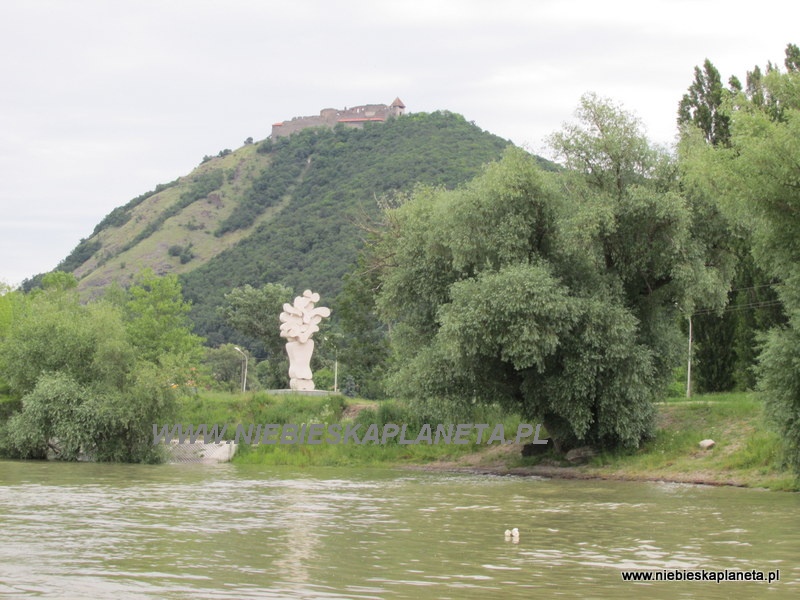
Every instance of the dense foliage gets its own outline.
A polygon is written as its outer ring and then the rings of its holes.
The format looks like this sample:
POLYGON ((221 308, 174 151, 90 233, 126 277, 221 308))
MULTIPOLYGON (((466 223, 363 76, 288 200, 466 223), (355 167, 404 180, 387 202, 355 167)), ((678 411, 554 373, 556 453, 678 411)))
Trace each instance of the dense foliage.
POLYGON ((258 288, 247 285, 233 290, 225 296, 225 304, 217 309, 226 324, 243 336, 250 351, 256 350, 264 363, 261 379, 263 385, 269 389, 284 389, 288 387, 288 358, 284 348, 286 340, 280 337, 280 324, 279 316, 283 309, 284 303, 291 303, 294 295, 291 289, 279 284, 266 284, 258 288))
POLYGON ((663 389, 675 363, 676 315, 697 305, 722 305, 730 271, 730 256, 721 243, 727 225, 714 206, 699 198, 687 198, 678 193, 671 160, 648 143, 637 120, 617 106, 587 94, 578 111, 578 121, 549 139, 570 170, 556 174, 543 171, 531 156, 515 148, 466 187, 452 191, 430 188, 416 189, 411 200, 389 213, 389 227, 372 250, 371 261, 381 273, 376 305, 392 331, 393 390, 402 396, 461 405, 498 402, 533 422, 543 422, 561 450, 585 443, 606 447, 635 447, 652 432, 653 401, 663 389))
POLYGON ((98 251, 102 246, 100 241, 96 239, 82 239, 79 243, 65 259, 59 263, 58 270, 66 272, 72 272, 98 251))
POLYGON ((800 76, 797 46, 789 45, 783 74, 777 67, 770 65, 765 76, 749 77, 747 89, 731 95, 724 108, 730 118, 731 142, 723 147, 705 144, 689 131, 684 135, 682 148, 686 182, 722 200, 725 205, 752 233, 753 245, 752 252, 757 264, 776 282, 775 291, 783 306, 788 322, 771 329, 763 341, 758 372, 769 412, 780 429, 786 444, 788 460, 800 471, 800 369, 800 297, 800 181, 798 167, 800 156, 800 76))
MULTIPOLYGON (((755 370, 757 354, 757 338, 771 328, 785 322, 782 306, 772 286, 779 281, 769 274, 752 257, 753 238, 750 224, 744 224, 731 230, 737 261, 736 270, 728 296, 728 305, 721 314, 713 310, 699 311, 692 315, 693 333, 693 387, 700 392, 711 392, 754 389, 756 383, 755 370)), ((749 102, 773 115, 779 110, 776 100, 765 87, 761 70, 757 66, 745 76, 746 87, 735 77, 731 77, 727 88, 723 85, 721 75, 708 58, 701 67, 695 67, 695 79, 680 102, 678 113, 678 125, 685 143, 690 141, 693 136, 702 136, 708 146, 727 148, 731 146, 730 104, 737 95, 746 95, 749 102)), ((787 48, 787 66, 792 63, 792 57, 797 51, 797 47, 790 44, 787 48)), ((684 180, 684 185, 690 189, 692 181, 684 180)), ((775 69, 774 65, 768 65, 767 72, 775 69)))
POLYGON ((307 145, 298 143, 299 139, 282 138, 279 143, 272 146, 272 161, 269 167, 264 170, 227 218, 221 222, 215 231, 215 235, 220 236, 226 233, 251 226, 254 220, 268 208, 275 205, 294 189, 303 170, 308 164, 311 148, 307 145))
POLYGON ((0 331, 0 378, 18 409, 0 427, 0 453, 8 457, 41 458, 50 453, 63 460, 76 460, 84 456, 103 461, 149 462, 159 459, 158 449, 152 446, 152 424, 172 415, 174 389, 190 380, 201 352, 200 340, 190 332, 180 288, 175 277, 156 278, 151 272, 143 272, 129 290, 111 289, 108 299, 84 305, 79 302, 73 276, 57 271, 44 277, 43 290, 24 296, 10 293, 12 314, 0 331))

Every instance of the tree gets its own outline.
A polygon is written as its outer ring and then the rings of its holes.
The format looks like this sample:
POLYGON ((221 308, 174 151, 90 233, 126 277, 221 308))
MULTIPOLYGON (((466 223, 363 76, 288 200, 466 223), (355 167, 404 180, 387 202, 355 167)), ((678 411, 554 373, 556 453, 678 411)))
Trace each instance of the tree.
POLYGON ((800 48, 795 44, 789 43, 785 50, 785 59, 784 63, 788 72, 796 72, 800 71, 800 48))
POLYGON ((42 276, 42 288, 46 290, 55 290, 63 292, 69 290, 73 290, 77 288, 77 279, 71 273, 59 271, 53 271, 42 276))
MULTIPOLYGON (((238 350, 234 344, 225 344, 217 348, 206 348, 204 363, 211 371, 211 375, 217 386, 231 392, 240 391, 242 387, 242 378, 244 373, 243 364, 243 357, 240 351, 248 354, 248 359, 253 359, 246 350, 238 350)), ((249 369, 247 379, 247 389, 252 389, 252 376, 254 369, 249 369)))
MULTIPOLYGON (((99 460, 130 461, 152 461, 158 459, 158 450, 152 446, 152 423, 171 415, 174 401, 171 387, 172 373, 160 366, 147 362, 131 342, 121 308, 104 301, 82 305, 73 291, 45 286, 44 290, 27 299, 22 310, 15 314, 7 334, 0 343, 0 377, 7 381, 10 395, 21 400, 21 409, 9 419, 0 432, 0 450, 5 455, 24 458, 42 458, 52 449, 61 459, 74 460, 83 452, 99 460)), ((159 363, 169 364, 168 356, 159 355, 159 363)))
POLYGON ((196 362, 202 353, 201 345, 202 339, 192 333, 188 314, 191 306, 183 300, 180 283, 176 275, 158 277, 150 268, 139 273, 133 284, 129 289, 126 310, 127 329, 132 343, 145 361, 158 362, 162 355, 182 356, 189 363, 196 362))
POLYGON ((590 93, 583 96, 576 112, 577 121, 565 124, 562 131, 553 133, 547 141, 559 158, 563 159, 567 168, 584 175, 585 181, 595 188, 621 196, 627 187, 651 177, 657 165, 657 152, 642 133, 642 125, 638 118, 625 112, 621 107, 590 93))
POLYGON ((86 426, 86 418, 93 416, 85 410, 90 391, 65 373, 45 373, 37 382, 33 390, 25 396, 24 410, 11 419, 9 427, 11 443, 22 457, 41 458, 46 457, 48 449, 56 450, 61 457, 70 460, 77 460, 83 448, 91 444, 92 435, 91 428, 86 426))
MULTIPOLYGON (((771 304, 775 297, 769 286, 771 278, 751 260, 752 239, 746 227, 736 227, 732 232, 732 245, 736 254, 736 270, 728 298, 728 307, 724 313, 712 310, 705 310, 692 315, 695 344, 693 369, 695 389, 702 392, 716 392, 734 389, 750 389, 754 386, 755 338, 771 326, 781 322, 782 316, 771 304)), ((678 122, 685 145, 691 145, 690 139, 699 133, 708 146, 730 146, 731 107, 737 103, 736 98, 748 98, 750 105, 776 112, 775 98, 765 89, 761 70, 757 67, 747 73, 745 89, 736 77, 731 77, 728 91, 722 87, 720 75, 712 63, 706 59, 703 69, 695 67, 695 79, 680 103, 678 122)), ((684 181, 684 188, 687 194, 704 194, 684 181)))
POLYGON ((692 310, 697 303, 722 304, 731 270, 724 248, 700 236, 707 229, 723 240, 724 219, 705 202, 691 202, 677 193, 671 160, 648 143, 634 117, 612 103, 587 94, 581 101, 577 122, 549 139, 570 170, 556 176, 541 171, 532 157, 519 150, 508 151, 503 159, 459 191, 419 188, 410 201, 390 213, 389 227, 372 256, 382 264, 376 307, 392 332, 392 391, 410 398, 434 399, 465 410, 474 402, 500 402, 526 419, 541 420, 561 450, 581 444, 634 448, 653 431, 653 403, 675 364, 677 309, 692 310))
POLYGON ((150 271, 144 271, 128 291, 116 288, 106 298, 83 305, 79 300, 72 275, 57 272, 43 276, 42 288, 28 295, 23 302, 15 304, 10 324, 0 338, 0 379, 7 381, 10 397, 21 402, 21 409, 9 419, 0 432, 0 452, 13 457, 42 458, 51 450, 62 459, 75 461, 82 453, 102 461, 150 462, 160 458, 159 449, 152 445, 152 424, 174 416, 174 387, 192 377, 194 364, 201 352, 200 339, 190 332, 186 315, 188 307, 184 302, 175 276, 159 278, 150 271))
POLYGON ((698 311, 692 316, 694 341, 693 389, 702 393, 735 390, 753 390, 756 386, 755 368, 757 364, 759 338, 772 327, 785 323, 786 319, 772 285, 778 283, 753 261, 751 236, 741 233, 733 240, 737 261, 731 290, 728 294, 728 304, 722 314, 715 310, 698 311))
POLYGON ((356 270, 345 277, 343 289, 336 299, 335 322, 341 333, 337 336, 336 357, 346 367, 359 389, 359 393, 362 397, 374 399, 384 397, 383 381, 386 373, 386 364, 389 357, 389 347, 386 328, 381 322, 376 312, 373 290, 378 286, 377 271, 368 269, 362 258, 356 270))
POLYGON ((118 347, 119 340, 126 338, 120 312, 104 304, 80 305, 76 294, 65 295, 59 290, 49 290, 29 299, 21 313, 15 316, 10 329, 0 348, 0 363, 5 378, 16 396, 21 397, 32 391, 43 373, 64 373, 80 384, 92 383, 114 385, 115 372, 127 372, 133 349, 125 345, 118 347))
POLYGON ((280 316, 284 303, 291 302, 293 294, 291 289, 283 285, 268 282, 260 288, 255 288, 249 285, 237 288, 225 295, 226 304, 219 309, 220 314, 229 326, 241 333, 262 343, 269 366, 267 379, 263 383, 271 388, 286 388, 288 375, 288 359, 284 348, 285 342, 280 336, 280 316))
POLYGON ((15 311, 19 310, 21 304, 24 300, 24 295, 17 291, 13 291, 9 285, 4 282, 0 281, 0 341, 5 336, 13 320, 15 311))
POLYGON ((753 255, 757 263, 768 275, 781 283, 775 289, 789 321, 771 329, 763 344, 759 360, 759 388, 763 391, 768 413, 780 429, 790 463, 800 471, 800 379, 796 366, 800 360, 800 248, 800 185, 797 168, 800 156, 800 75, 795 71, 781 74, 774 68, 763 77, 764 94, 773 101, 763 105, 747 93, 736 98, 731 115, 731 149, 715 149, 684 142, 684 161, 687 177, 724 201, 727 208, 753 231, 753 255))
POLYGON ((686 123, 691 123, 702 131, 707 141, 713 145, 722 144, 727 144, 730 136, 729 129, 729 117, 722 109, 725 92, 719 72, 709 59, 705 59, 703 68, 695 67, 695 76, 693 82, 679 104, 678 117, 678 126, 683 127, 686 123))
POLYGON ((247 285, 234 289, 225 296, 226 304, 220 308, 220 313, 228 324, 239 332, 251 337, 264 341, 266 347, 274 348, 281 343, 280 333, 280 321, 279 316, 283 309, 283 304, 291 301, 293 293, 291 289, 284 285, 268 283, 259 288, 247 285))

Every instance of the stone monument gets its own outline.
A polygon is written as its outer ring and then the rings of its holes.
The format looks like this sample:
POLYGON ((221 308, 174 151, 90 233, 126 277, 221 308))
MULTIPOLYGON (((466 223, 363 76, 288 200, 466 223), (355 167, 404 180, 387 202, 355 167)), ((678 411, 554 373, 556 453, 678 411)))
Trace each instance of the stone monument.
POLYGON ((319 330, 318 325, 322 319, 330 316, 330 309, 326 307, 315 308, 315 304, 319 301, 320 297, 318 293, 313 293, 309 290, 305 290, 302 296, 295 297, 293 306, 287 303, 283 304, 283 311, 280 315, 280 336, 287 339, 286 348, 289 360, 290 389, 298 391, 311 391, 315 390, 310 363, 314 348, 314 340, 310 337, 319 330))

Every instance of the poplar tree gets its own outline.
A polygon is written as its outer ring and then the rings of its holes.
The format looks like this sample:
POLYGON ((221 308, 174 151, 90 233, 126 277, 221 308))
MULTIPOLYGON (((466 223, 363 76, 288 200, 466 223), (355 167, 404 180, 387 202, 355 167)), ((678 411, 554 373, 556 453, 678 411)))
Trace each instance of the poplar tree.
POLYGON ((730 137, 729 128, 729 117, 721 110, 725 94, 725 90, 719 72, 710 60, 706 59, 702 67, 694 67, 694 80, 687 92, 680 101, 678 113, 678 123, 679 127, 691 122, 703 132, 707 141, 714 145, 727 143, 730 137))

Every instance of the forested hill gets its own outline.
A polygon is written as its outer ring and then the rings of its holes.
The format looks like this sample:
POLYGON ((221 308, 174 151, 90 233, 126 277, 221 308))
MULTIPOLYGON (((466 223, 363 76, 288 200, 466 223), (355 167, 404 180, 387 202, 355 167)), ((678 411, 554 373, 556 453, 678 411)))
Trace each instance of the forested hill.
POLYGON ((212 346, 229 340, 230 333, 220 321, 217 311, 230 289, 247 284, 258 286, 268 282, 282 283, 298 291, 311 287, 330 302, 340 290, 343 275, 353 270, 362 236, 355 223, 378 210, 378 199, 421 183, 453 188, 475 176, 486 163, 498 159, 509 142, 484 131, 455 113, 410 114, 384 123, 367 124, 365 128, 308 129, 286 138, 247 144, 235 151, 224 150, 215 158, 208 158, 191 174, 159 187, 112 211, 61 264, 59 270, 74 272, 85 295, 94 294, 115 280, 125 284, 142 268, 151 267, 158 273, 178 273, 182 278, 185 296, 194 304, 192 316, 197 330, 212 346))

